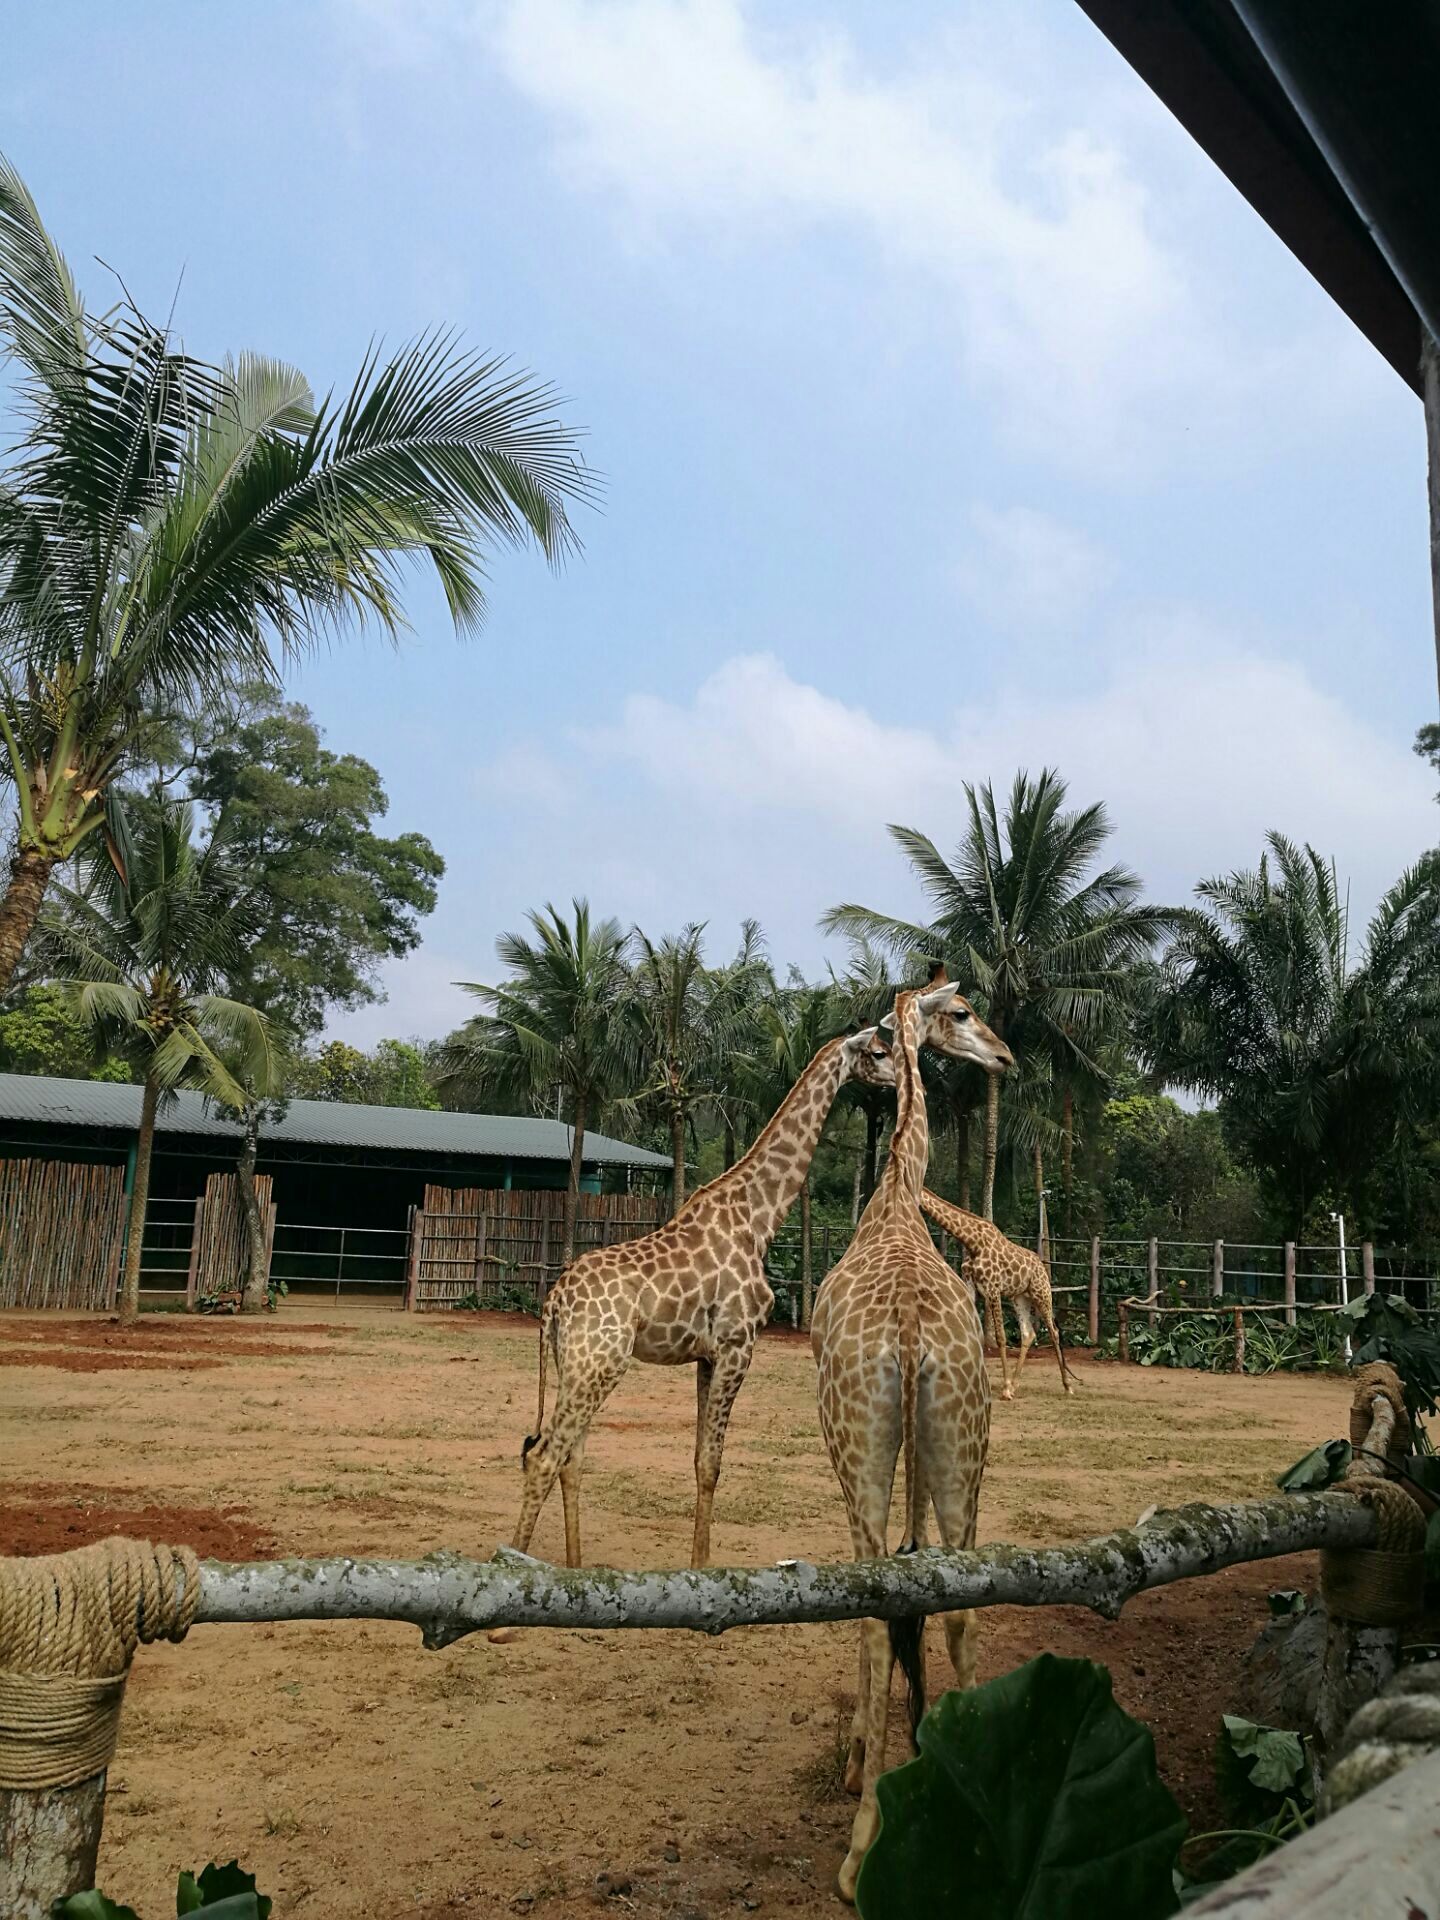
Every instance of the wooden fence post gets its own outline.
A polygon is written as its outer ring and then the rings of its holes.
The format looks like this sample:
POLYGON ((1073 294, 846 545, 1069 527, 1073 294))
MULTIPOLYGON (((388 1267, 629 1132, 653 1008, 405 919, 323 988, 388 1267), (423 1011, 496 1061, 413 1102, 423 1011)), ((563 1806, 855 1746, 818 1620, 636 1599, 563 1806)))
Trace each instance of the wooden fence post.
POLYGON ((1088 1335, 1091 1347, 1098 1347, 1100 1335, 1100 1260, 1101 1244, 1099 1236, 1093 1236, 1091 1244, 1090 1272, 1088 1310, 1088 1335))
POLYGON ((1224 1240, 1217 1238, 1214 1243, 1212 1254, 1212 1294, 1216 1299, 1224 1295, 1224 1240))
POLYGON ((404 1307, 407 1312, 415 1312, 417 1300, 421 1244, 423 1238, 425 1215, 422 1210, 412 1206, 409 1211, 409 1241, 407 1251, 407 1265, 404 1307))
POLYGON ((1284 1281, 1285 1323, 1290 1326, 1296 1325, 1296 1286, 1297 1252, 1296 1243, 1287 1241, 1284 1247, 1284 1281))
POLYGON ((186 1303, 187 1311, 194 1311, 198 1290, 199 1265, 204 1213, 204 1195, 198 1195, 195 1200, 190 1253, 187 1276, 186 1303))
POLYGON ((1245 1332, 1243 1307, 1236 1305, 1233 1310, 1234 1328, 1234 1372, 1243 1374, 1245 1363, 1245 1332))
MULTIPOLYGON (((1159 1291, 1158 1270, 1158 1239, 1153 1235, 1148 1242, 1147 1259, 1148 1294, 1153 1303, 1159 1291)), ((1157 1315, 1152 1311, 1149 1315, 1149 1329, 1153 1336, 1157 1330, 1157 1315)))
POLYGON ((1362 1266, 1364 1289, 1366 1295, 1374 1294, 1375 1289, 1374 1243, 1366 1239, 1362 1244, 1362 1266))
POLYGON ((1118 1304, 1119 1346, 1119 1358, 1124 1363, 1128 1363, 1130 1358, 1129 1343, 1129 1310, 1126 1302, 1122 1299, 1118 1304))

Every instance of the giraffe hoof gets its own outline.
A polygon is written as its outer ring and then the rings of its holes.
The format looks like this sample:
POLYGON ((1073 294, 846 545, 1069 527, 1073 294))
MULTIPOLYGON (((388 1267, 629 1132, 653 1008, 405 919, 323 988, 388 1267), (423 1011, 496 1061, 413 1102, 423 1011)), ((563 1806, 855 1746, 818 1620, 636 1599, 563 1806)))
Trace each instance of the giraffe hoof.
POLYGON ((1015 1398, 1014 1389, 1010 1387, 1006 1387, 1002 1389, 1000 1397, 1003 1401, 1011 1401, 1015 1398))
POLYGON ((521 1638, 523 1630, 516 1627, 500 1627, 489 1630, 486 1635, 488 1643, 496 1645, 505 1645, 512 1644, 521 1638))

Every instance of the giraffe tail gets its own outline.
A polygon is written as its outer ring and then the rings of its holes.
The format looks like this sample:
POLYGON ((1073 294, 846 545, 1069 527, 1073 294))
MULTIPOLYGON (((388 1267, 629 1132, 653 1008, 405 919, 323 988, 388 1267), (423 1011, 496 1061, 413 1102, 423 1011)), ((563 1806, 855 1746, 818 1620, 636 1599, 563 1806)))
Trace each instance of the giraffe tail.
MULTIPOLYGON (((539 1439, 544 1423, 547 1381, 547 1349, 558 1341, 558 1329, 555 1317, 548 1303, 542 1308, 539 1347, 537 1427, 534 1433, 526 1436, 522 1444, 522 1463, 539 1439)), ((558 1344, 556 1355, 558 1367, 558 1344)))
MULTIPOLYGON (((915 1554, 923 1525, 924 1492, 918 1469, 918 1404, 920 1361, 920 1340, 918 1314, 901 1308, 899 1343, 906 1533, 898 1552, 902 1555, 915 1554)), ((923 1656, 924 1616, 915 1615, 892 1620, 889 1624, 890 1649, 906 1680, 911 1731, 917 1730, 926 1708, 923 1656)))

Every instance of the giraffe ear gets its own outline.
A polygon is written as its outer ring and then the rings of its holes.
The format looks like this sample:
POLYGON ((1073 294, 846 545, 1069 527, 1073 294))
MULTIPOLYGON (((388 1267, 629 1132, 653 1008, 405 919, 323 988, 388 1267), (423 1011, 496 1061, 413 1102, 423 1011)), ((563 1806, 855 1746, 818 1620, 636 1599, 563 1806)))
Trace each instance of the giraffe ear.
POLYGON ((927 1018, 943 1010, 955 1000, 959 991, 957 986, 948 984, 919 995, 919 1004, 922 1014, 927 1018))

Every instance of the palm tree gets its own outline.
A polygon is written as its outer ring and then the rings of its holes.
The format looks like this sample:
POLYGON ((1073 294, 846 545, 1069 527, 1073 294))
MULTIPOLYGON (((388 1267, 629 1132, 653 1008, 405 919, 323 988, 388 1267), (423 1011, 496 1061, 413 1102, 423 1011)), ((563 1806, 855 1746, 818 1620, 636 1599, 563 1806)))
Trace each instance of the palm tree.
POLYGON ((17 790, 16 842, 0 914, 0 995, 6 991, 55 867, 104 830, 106 792, 125 765, 138 759, 163 715, 250 678, 275 679, 275 659, 368 616, 391 635, 402 625, 401 591, 410 562, 434 568, 458 629, 474 628, 484 613, 483 558, 487 543, 533 541, 554 561, 575 544, 565 504, 592 489, 572 433, 554 417, 551 393, 440 333, 365 359, 348 393, 316 403, 295 369, 250 354, 216 369, 191 360, 126 301, 105 315, 90 313, 18 174, 0 158, 0 360, 7 364, 22 429, 0 469, 0 763, 17 790))
POLYGON ((758 949, 758 928, 751 922, 742 935, 742 957, 721 970, 704 965, 703 926, 694 924, 655 943, 637 927, 633 934, 635 958, 631 1012, 642 1082, 633 1104, 660 1114, 668 1130, 673 1163, 672 1211, 678 1214, 686 1199, 686 1144, 697 1110, 703 1106, 723 1107, 724 1089, 732 1082, 731 1059, 753 1036, 756 990, 769 971, 758 949))
POLYGON ((714 977, 734 1001, 734 1028, 713 1048, 706 1075, 710 1088, 710 1102, 722 1125, 722 1167, 729 1170, 746 1141, 754 1111, 742 1065, 753 1057, 762 1039, 762 1008, 777 988, 760 923, 751 917, 742 923, 740 943, 735 956, 714 977))
POLYGON ((77 886, 59 886, 43 927, 41 948, 47 967, 64 984, 75 1013, 94 1031, 97 1047, 128 1064, 144 1081, 119 1307, 124 1323, 136 1317, 156 1115, 160 1102, 177 1088, 197 1089, 229 1108, 244 1105, 247 1086, 267 1085, 274 1072, 268 1023, 257 1011, 212 991, 235 959, 245 934, 251 894, 227 862, 222 821, 202 852, 192 843, 193 817, 189 804, 171 800, 149 807, 131 824, 118 802, 110 806, 111 850, 93 839, 82 852, 77 886))
MULTIPOLYGON (((845 1027, 844 1010, 831 986, 813 986, 795 981, 768 1000, 761 1009, 763 1044, 757 1057, 745 1069, 752 1097, 767 1113, 777 1110, 821 1047, 845 1027)), ((802 1327, 810 1326, 813 1303, 811 1180, 808 1167, 799 1192, 801 1248, 802 1327)))
POLYGON ((1440 1086, 1440 855, 1431 854, 1403 875, 1380 901, 1356 958, 1351 957, 1348 915, 1333 868, 1314 851, 1271 832, 1257 869, 1203 882, 1196 890, 1203 906, 1182 913, 1139 1027, 1148 1062, 1171 1082, 1217 1098, 1229 1139, 1259 1171, 1297 1239, 1309 1207, 1325 1193, 1351 1209, 1365 1204, 1367 1184, 1396 1143, 1432 1113, 1440 1086))
POLYGON ((562 1260, 568 1265, 573 1255, 586 1130, 632 1087, 636 1064, 627 1011, 631 990, 626 938, 614 918, 593 922, 587 901, 575 899, 572 924, 552 905, 527 916, 535 938, 507 932, 498 939, 495 950, 511 977, 495 987, 462 982, 485 1007, 438 1051, 437 1087, 454 1099, 494 1099, 539 1110, 567 1109, 572 1137, 563 1226, 562 1260))
MULTIPOLYGON (((1133 971, 1172 921, 1166 910, 1141 903, 1139 878, 1121 865, 1090 872, 1112 830, 1104 803, 1065 812, 1066 783, 1050 768, 1036 778, 1017 772, 1002 819, 991 784, 965 788, 969 818, 952 864, 916 829, 891 825, 890 831, 920 881, 933 917, 923 925, 848 903, 826 913, 821 926, 906 958, 942 956, 954 976, 974 983, 989 1025, 1019 1053, 1039 1042, 1055 1061, 1090 1070, 1095 1046, 1124 1006, 1133 971)), ((992 1076, 987 1085, 982 1211, 992 1219, 999 1132, 999 1081, 992 1076)))
MULTIPOLYGON (((831 989, 838 998, 845 1024, 860 1027, 877 1024, 892 1010, 897 989, 888 961, 869 941, 861 938, 852 940, 850 958, 846 971, 838 976, 833 967, 829 968, 831 989)), ((894 1094, 855 1080, 842 1089, 841 1098, 861 1112, 865 1126, 852 1214, 855 1221, 875 1191, 879 1145, 884 1122, 894 1109, 894 1094)), ((927 1057, 922 1053, 922 1071, 927 1057)))

